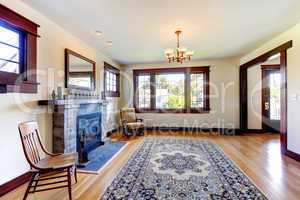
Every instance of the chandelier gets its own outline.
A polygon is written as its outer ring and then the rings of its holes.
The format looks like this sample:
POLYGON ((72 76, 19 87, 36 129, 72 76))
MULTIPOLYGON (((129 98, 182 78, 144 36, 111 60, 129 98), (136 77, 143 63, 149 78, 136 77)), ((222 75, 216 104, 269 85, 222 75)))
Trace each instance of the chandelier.
POLYGON ((173 62, 182 63, 186 60, 191 60, 191 58, 194 54, 194 52, 192 51, 187 51, 187 48, 183 47, 180 47, 179 37, 182 32, 181 30, 174 31, 177 36, 177 48, 175 50, 171 49, 166 49, 164 53, 165 53, 166 58, 167 58, 169 63, 173 62))

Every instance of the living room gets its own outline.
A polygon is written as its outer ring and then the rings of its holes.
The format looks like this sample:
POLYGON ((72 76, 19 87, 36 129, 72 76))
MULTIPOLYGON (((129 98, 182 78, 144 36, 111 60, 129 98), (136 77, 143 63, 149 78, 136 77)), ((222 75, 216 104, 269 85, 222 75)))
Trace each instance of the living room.
POLYGON ((299 199, 300 139, 298 132, 299 90, 299 65, 300 1, 294 0, 240 2, 234 0, 229 2, 207 1, 115 1, 95 0, 88 2, 81 0, 72 1, 0 0, 0 116, 2 132, 0 154, 3 161, 0 170, 0 199, 217 199, 299 199))

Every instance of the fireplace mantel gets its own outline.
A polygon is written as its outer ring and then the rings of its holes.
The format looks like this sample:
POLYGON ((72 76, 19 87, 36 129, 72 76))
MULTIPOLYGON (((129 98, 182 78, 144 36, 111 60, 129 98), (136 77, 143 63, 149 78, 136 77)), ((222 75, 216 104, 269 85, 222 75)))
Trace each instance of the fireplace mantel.
POLYGON ((45 105, 72 105, 89 104, 102 104, 100 105, 104 106, 108 104, 108 101, 104 100, 96 99, 66 99, 64 100, 40 100, 38 101, 38 105, 42 106, 45 105))

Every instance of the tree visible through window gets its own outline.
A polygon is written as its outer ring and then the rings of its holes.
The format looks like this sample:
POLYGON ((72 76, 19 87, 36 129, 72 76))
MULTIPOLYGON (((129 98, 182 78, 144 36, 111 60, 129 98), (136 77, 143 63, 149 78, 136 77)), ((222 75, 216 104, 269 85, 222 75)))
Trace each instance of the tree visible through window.
POLYGON ((156 78, 156 108, 163 109, 183 109, 185 104, 184 91, 184 84, 185 76, 182 72, 182 74, 164 74, 156 75, 155 80, 156 78))
POLYGON ((273 120, 280 120, 280 100, 281 78, 281 74, 278 72, 275 73, 272 73, 271 72, 269 82, 270 80, 269 86, 270 84, 270 119, 273 120))
POLYGON ((150 95, 150 75, 140 75, 142 76, 138 76, 138 80, 139 102, 139 108, 150 108, 150 100, 151 102, 150 95))
POLYGON ((196 74, 191 74, 191 83, 190 81, 191 89, 191 107, 194 108, 200 108, 204 106, 204 74, 202 73, 194 73, 196 74))
POLYGON ((209 89, 208 85, 209 77, 209 67, 194 67, 190 68, 183 68, 138 70, 134 70, 135 98, 134 96, 136 110, 140 112, 147 111, 159 112, 163 111, 198 112, 196 113, 209 111, 209 89))

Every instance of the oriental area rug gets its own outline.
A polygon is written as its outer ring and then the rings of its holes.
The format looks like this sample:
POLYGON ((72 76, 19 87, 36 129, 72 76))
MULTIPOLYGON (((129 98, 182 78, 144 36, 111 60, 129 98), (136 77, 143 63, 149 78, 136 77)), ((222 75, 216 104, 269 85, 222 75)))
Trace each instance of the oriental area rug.
POLYGON ((101 200, 158 200, 162 199, 167 200, 221 200, 225 199, 240 200, 266 200, 266 197, 251 181, 225 154, 217 145, 212 142, 198 139, 194 139, 170 137, 146 137, 132 156, 121 170, 115 179, 102 196, 101 200))

